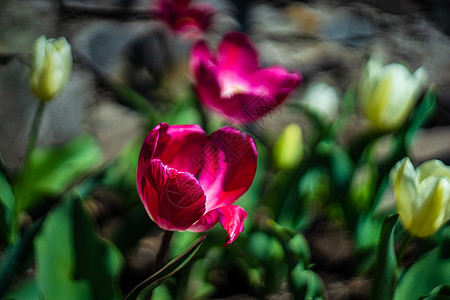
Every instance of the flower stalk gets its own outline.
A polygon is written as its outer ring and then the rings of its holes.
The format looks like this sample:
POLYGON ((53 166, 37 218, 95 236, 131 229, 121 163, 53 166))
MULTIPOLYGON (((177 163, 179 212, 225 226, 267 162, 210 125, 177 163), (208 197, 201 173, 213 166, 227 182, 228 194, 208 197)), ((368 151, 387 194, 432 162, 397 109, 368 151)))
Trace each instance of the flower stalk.
POLYGON ((22 170, 25 171, 28 165, 31 154, 34 149, 36 145, 39 131, 39 128, 43 114, 46 103, 45 101, 39 101, 38 105, 33 121, 28 143, 25 154, 24 162, 23 163, 22 170))
POLYGON ((155 266, 154 268, 155 272, 159 270, 163 265, 169 249, 170 247, 170 243, 173 236, 173 231, 170 231, 164 230, 161 244, 158 252, 156 257, 155 266))
POLYGON ((407 249, 411 242, 413 237, 414 236, 407 232, 406 232, 400 243, 397 254, 397 259, 398 263, 400 263, 405 254, 407 249))

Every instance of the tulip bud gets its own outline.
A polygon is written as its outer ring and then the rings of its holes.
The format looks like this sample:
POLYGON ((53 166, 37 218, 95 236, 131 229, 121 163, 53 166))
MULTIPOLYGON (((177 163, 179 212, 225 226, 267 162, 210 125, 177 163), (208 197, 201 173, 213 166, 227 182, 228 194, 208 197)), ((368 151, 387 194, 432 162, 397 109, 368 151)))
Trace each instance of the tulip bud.
POLYGON ((46 39, 45 36, 40 36, 35 42, 33 47, 30 84, 31 89, 35 96, 42 101, 46 101, 52 98, 66 85, 72 69, 72 60, 71 47, 64 37, 61 37, 57 39, 46 39))
POLYGON ((335 88, 326 84, 322 83, 314 82, 309 85, 307 89, 303 98, 304 100, 304 105, 316 115, 328 123, 333 121, 338 114, 339 106, 339 97, 337 92, 335 88))
POLYGON ((404 124, 415 105, 422 89, 426 81, 427 76, 425 70, 422 68, 417 69, 412 75, 405 66, 396 63, 384 66, 377 60, 372 57, 367 63, 362 73, 359 88, 359 96, 364 114, 374 127, 379 130, 388 131, 397 129, 404 124))
POLYGON ((396 200, 397 210, 402 224, 411 234, 421 237, 425 237, 433 234, 442 225, 450 219, 450 167, 445 165, 440 160, 431 160, 424 163, 415 170, 408 157, 396 164, 392 170, 390 176, 391 182, 394 188, 394 192, 396 200))
POLYGON ((302 158, 303 154, 303 143, 302 130, 297 124, 293 123, 286 127, 283 131, 281 135, 274 145, 273 154, 275 165, 281 169, 290 169, 294 167, 299 164, 302 158))

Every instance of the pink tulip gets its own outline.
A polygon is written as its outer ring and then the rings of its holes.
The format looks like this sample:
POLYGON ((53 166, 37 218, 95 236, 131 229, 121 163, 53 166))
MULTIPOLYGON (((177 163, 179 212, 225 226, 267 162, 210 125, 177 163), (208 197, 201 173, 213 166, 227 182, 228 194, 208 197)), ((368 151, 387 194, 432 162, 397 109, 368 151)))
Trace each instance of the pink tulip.
POLYGON ((151 219, 160 227, 169 231, 186 231, 200 232, 208 230, 219 222, 227 232, 226 245, 231 244, 244 229, 244 224, 247 214, 243 208, 232 204, 249 189, 256 171, 257 151, 253 140, 246 134, 236 129, 229 127, 222 128, 207 136, 199 125, 170 125, 166 123, 161 123, 147 134, 140 152, 137 171, 137 186, 140 197, 151 219))
POLYGON ((256 120, 268 113, 283 103, 291 92, 298 87, 302 79, 301 74, 297 72, 291 73, 279 66, 264 68, 258 67, 258 54, 250 39, 247 35, 236 32, 231 32, 225 35, 218 48, 217 53, 212 53, 203 39, 197 42, 194 46, 190 59, 190 71, 193 78, 197 94, 201 102, 210 108, 222 114, 231 121, 240 124, 256 120))
POLYGON ((217 11, 215 7, 211 4, 206 2, 202 2, 194 4, 191 4, 192 0, 158 0, 151 10, 151 12, 155 18, 164 22, 174 31, 190 37, 201 37, 204 31, 206 31, 212 24, 212 20, 217 11))

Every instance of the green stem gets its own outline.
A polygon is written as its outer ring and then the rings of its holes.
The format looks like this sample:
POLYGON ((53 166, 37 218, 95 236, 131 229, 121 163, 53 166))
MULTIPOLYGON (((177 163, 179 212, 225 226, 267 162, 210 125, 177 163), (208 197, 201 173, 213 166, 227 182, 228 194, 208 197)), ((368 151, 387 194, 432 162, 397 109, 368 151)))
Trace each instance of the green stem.
MULTIPOLYGON (((27 170, 30 159, 31 154, 35 148, 38 136, 39 128, 43 114, 46 102, 44 101, 39 101, 39 102, 33 121, 26 150, 24 160, 21 167, 21 171, 23 174, 27 170)), ((11 234, 11 238, 14 242, 19 235, 20 224, 19 220, 20 206, 21 205, 19 196, 15 198, 15 210, 14 215, 13 228, 11 234)), ((23 186, 19 188, 24 188, 23 186)))
MULTIPOLYGON (((154 267, 154 273, 158 272, 159 269, 164 265, 165 259, 167 255, 172 237, 173 235, 173 231, 170 231, 164 230, 162 241, 158 252, 156 257, 156 261, 154 267)), ((154 291, 150 291, 147 295, 146 299, 151 299, 152 297, 152 292, 154 291)))
POLYGON ((404 236, 398 249, 397 258, 399 264, 405 254, 408 247, 413 237, 410 233, 406 232, 405 236, 404 236))
POLYGON ((24 172, 28 166, 30 156, 36 145, 37 139, 38 137, 39 127, 43 114, 46 102, 44 101, 39 101, 38 107, 35 114, 33 121, 28 143, 22 168, 24 172))
POLYGON ((156 258, 156 261, 154 269, 155 269, 155 272, 159 270, 164 263, 166 257, 168 252, 171 240, 173 235, 173 231, 166 231, 165 229, 163 236, 161 245, 156 258))

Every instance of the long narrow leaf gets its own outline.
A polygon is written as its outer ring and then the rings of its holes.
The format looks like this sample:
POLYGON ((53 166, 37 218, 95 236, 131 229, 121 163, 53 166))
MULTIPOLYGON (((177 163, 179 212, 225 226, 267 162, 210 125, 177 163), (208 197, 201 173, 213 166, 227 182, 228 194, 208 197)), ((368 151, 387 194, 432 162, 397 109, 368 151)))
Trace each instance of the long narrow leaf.
POLYGON ((16 275, 19 274, 26 264, 31 258, 33 249, 33 240, 34 238, 41 228, 43 223, 44 218, 41 218, 33 223, 26 231, 23 235, 15 244, 11 244, 7 249, 5 254, 4 254, 0 264, 0 298, 10 288, 10 284, 16 275))
POLYGON ((398 274, 397 265, 397 260, 394 247, 394 228, 398 218, 397 214, 391 215, 385 218, 381 229, 379 242, 377 250, 376 265, 375 273, 371 291, 371 295, 370 299, 374 300, 393 299, 394 292, 396 287, 398 274))
POLYGON ((12 188, 8 181, 6 176, 0 172, 0 213, 2 214, 0 217, 0 225, 5 228, 0 228, 0 234, 4 234, 7 236, 8 244, 14 243, 16 237, 15 236, 16 231, 15 229, 16 225, 15 214, 15 199, 12 188))
POLYGON ((201 246, 207 234, 204 234, 196 240, 185 252, 175 258, 167 264, 161 269, 136 287, 127 295, 126 300, 137 299, 141 293, 148 293, 155 288, 165 279, 177 272, 185 266, 194 256, 201 246))

